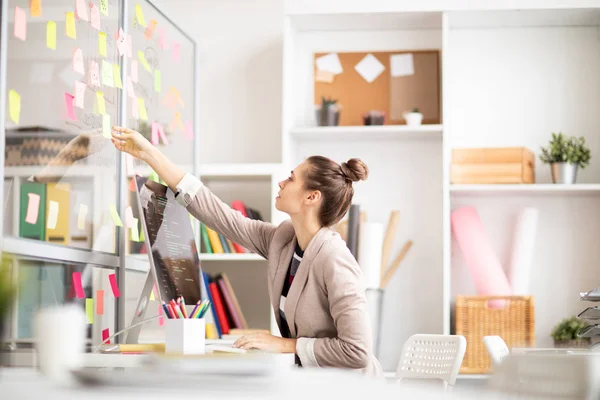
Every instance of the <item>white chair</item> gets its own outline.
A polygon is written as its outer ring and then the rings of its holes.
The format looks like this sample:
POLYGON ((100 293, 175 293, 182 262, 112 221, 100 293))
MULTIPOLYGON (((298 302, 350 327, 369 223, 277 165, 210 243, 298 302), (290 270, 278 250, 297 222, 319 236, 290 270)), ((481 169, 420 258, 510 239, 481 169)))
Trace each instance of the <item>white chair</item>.
POLYGON ((484 336, 483 341, 485 345, 491 359, 494 369, 496 369, 510 353, 510 352, 506 343, 500 336, 484 336))
POLYGON ((466 348, 466 340, 463 335, 415 334, 408 339, 404 344, 401 356, 396 372, 396 377, 399 381, 405 378, 416 379, 438 379, 444 382, 445 387, 454 387, 459 369, 462 363, 466 348))

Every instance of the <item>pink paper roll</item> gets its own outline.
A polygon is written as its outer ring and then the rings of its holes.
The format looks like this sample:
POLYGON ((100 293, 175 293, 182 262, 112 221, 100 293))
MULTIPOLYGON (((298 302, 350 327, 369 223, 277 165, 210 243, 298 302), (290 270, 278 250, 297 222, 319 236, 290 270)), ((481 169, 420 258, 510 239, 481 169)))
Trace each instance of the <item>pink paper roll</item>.
MULTIPOLYGON (((508 279, 493 249, 476 209, 472 207, 465 206, 454 210, 451 215, 452 229, 475 284, 478 294, 483 295, 511 295, 511 290, 508 279)), ((502 302, 493 302, 494 306, 502 306, 502 302)))

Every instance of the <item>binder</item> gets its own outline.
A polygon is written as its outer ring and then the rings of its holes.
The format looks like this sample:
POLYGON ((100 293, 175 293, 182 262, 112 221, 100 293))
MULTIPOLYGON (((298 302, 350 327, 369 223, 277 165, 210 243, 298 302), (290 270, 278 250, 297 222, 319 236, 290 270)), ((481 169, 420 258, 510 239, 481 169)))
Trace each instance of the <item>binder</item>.
POLYGON ((57 202, 59 205, 58 215, 55 229, 49 229, 48 223, 46 227, 46 241, 52 243, 65 245, 68 243, 69 233, 70 197, 70 185, 63 183, 47 183, 46 210, 46 218, 50 217, 49 213, 51 201, 57 202))
POLYGON ((20 216, 19 220, 20 224, 19 229, 19 237, 41 240, 45 240, 46 214, 46 185, 41 183, 29 182, 23 182, 20 186, 20 216), (34 224, 27 223, 26 219, 29 202, 29 193, 33 193, 39 195, 40 199, 38 213, 37 222, 34 224))

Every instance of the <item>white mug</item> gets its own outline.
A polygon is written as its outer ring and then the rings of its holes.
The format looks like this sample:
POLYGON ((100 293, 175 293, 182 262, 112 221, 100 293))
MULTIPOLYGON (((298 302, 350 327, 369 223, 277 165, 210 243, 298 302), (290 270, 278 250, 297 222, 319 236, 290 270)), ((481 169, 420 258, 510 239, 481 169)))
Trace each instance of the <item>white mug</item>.
POLYGON ((79 305, 65 305, 63 306, 54 306, 41 309, 35 316, 34 323, 34 330, 39 368, 42 374, 54 380, 68 384, 72 379, 70 371, 81 367, 83 363, 83 356, 85 349, 86 323, 85 314, 79 305))

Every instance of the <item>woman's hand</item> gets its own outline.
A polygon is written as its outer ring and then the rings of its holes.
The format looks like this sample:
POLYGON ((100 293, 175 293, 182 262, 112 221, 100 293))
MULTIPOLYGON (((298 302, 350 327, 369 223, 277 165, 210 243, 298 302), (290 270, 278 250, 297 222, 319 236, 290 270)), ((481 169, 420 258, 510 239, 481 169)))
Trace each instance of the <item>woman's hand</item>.
POLYGON ((115 147, 119 150, 127 153, 136 158, 147 162, 152 155, 154 147, 151 143, 138 132, 133 130, 117 126, 113 127, 111 140, 115 147))
POLYGON ((256 349, 273 353, 295 353, 296 339, 288 339, 279 337, 264 333, 259 333, 257 334, 253 334, 240 337, 233 345, 233 347, 244 349, 256 349))

